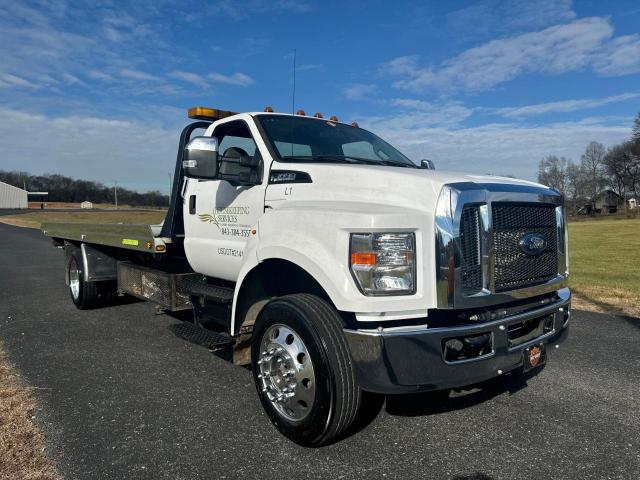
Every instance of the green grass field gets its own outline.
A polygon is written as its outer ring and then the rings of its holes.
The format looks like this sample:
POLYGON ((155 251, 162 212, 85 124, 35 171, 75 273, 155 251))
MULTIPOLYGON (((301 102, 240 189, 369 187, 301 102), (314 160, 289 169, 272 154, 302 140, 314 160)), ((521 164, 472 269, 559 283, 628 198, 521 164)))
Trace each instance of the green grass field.
POLYGON ((617 309, 640 317, 640 219, 613 219, 611 220, 588 221, 569 223, 570 273, 570 283, 575 295, 595 302, 605 309, 617 309))
POLYGON ((66 212, 51 210, 36 210, 36 211, 14 215, 0 216, 0 222, 7 223, 13 225, 32 228, 40 228, 41 223, 46 222, 98 223, 148 224, 158 224, 164 219, 166 212, 163 210, 145 210, 81 211, 66 212))

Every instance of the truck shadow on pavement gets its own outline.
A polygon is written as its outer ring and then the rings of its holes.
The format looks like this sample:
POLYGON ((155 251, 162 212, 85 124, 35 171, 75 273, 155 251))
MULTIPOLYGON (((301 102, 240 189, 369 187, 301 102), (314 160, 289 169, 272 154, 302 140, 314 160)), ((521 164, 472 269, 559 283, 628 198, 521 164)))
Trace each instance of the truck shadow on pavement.
POLYGON ((527 381, 538 375, 544 367, 526 373, 516 372, 475 385, 465 387, 461 389, 399 395, 390 395, 386 397, 385 411, 389 414, 395 416, 402 416, 406 417, 431 415, 466 409, 482 403, 504 393, 514 394, 528 386, 527 381))

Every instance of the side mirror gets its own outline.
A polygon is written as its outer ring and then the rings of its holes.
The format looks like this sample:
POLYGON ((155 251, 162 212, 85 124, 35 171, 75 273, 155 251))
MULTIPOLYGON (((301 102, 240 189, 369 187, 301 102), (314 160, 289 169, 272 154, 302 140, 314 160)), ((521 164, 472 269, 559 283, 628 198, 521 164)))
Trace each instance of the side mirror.
POLYGON ((219 156, 220 165, 218 177, 220 179, 229 181, 232 185, 251 186, 261 183, 261 170, 262 160, 257 151, 255 156, 242 155, 238 156, 219 156))
POLYGON ((200 136, 192 139, 187 145, 183 153, 183 168, 187 176, 196 178, 211 179, 215 179, 218 174, 218 149, 219 147, 217 138, 213 137, 208 137, 200 136))
POLYGON ((435 170, 435 164, 432 160, 426 159, 422 159, 421 162, 421 168, 426 169, 435 170))

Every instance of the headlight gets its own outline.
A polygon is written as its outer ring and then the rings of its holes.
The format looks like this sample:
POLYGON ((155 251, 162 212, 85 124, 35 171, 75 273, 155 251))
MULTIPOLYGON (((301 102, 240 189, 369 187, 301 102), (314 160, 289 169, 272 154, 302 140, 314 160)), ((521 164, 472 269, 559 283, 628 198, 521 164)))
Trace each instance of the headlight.
POLYGON ((350 250, 350 265, 352 273, 361 291, 366 295, 407 295, 415 293, 415 235, 411 233, 360 233, 351 235, 350 250))

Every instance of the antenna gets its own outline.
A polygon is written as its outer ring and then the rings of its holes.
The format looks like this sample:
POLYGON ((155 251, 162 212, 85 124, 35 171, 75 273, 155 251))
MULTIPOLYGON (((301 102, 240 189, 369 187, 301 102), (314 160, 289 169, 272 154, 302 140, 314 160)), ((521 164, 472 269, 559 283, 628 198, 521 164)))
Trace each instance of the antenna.
MULTIPOLYGON (((295 98, 296 76, 296 59, 297 49, 294 48, 293 57, 293 79, 292 102, 292 116, 295 112, 295 98)), ((293 124, 291 124, 290 138, 291 146, 291 156, 293 156, 294 147, 293 136, 293 124)))
POLYGON ((294 49, 293 56, 293 81, 292 102, 292 114, 296 113, 295 112, 295 102, 296 80, 296 53, 297 53, 296 49, 294 49))

